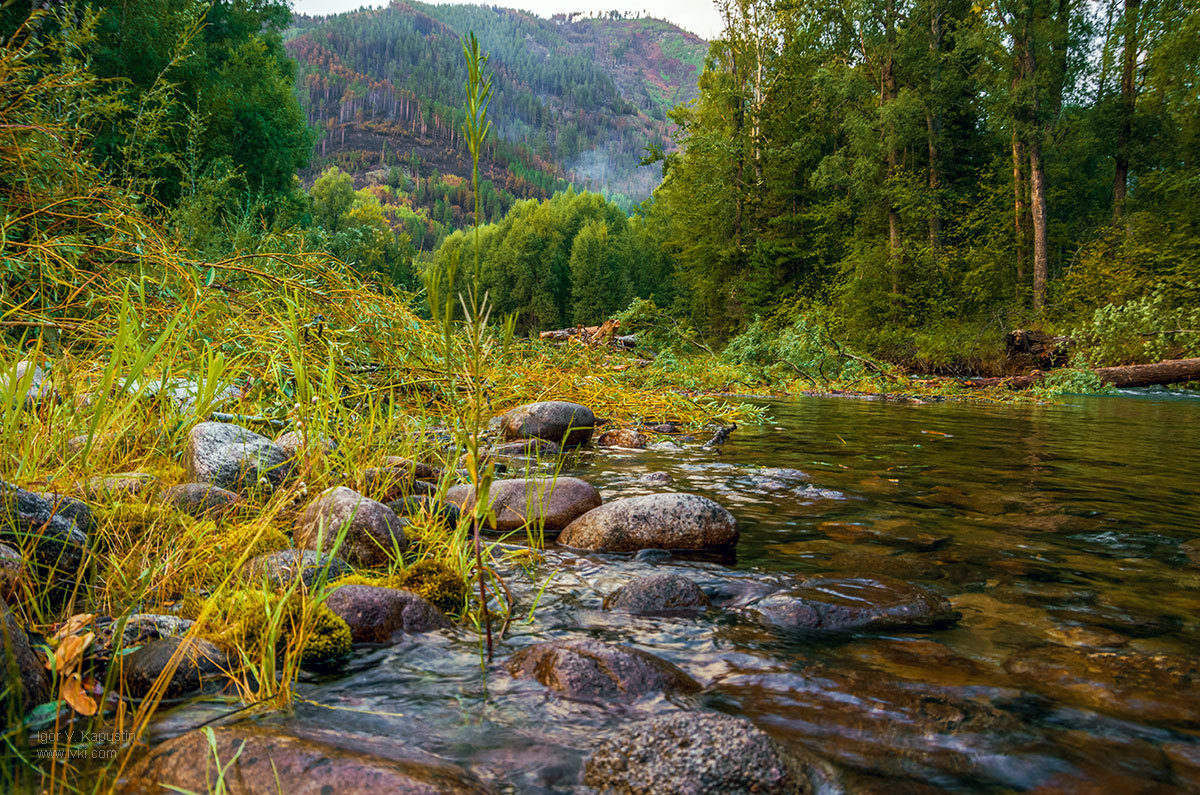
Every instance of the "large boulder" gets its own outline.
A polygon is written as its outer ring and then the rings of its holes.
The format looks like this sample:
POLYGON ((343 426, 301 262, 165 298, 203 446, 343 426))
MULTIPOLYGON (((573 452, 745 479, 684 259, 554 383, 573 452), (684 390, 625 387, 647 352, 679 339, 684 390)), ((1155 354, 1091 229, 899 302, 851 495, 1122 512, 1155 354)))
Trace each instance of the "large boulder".
POLYGON ((711 605, 709 597, 691 580, 678 574, 663 572, 639 578, 620 587, 603 601, 603 608, 642 614, 665 614, 674 612, 703 610, 711 605))
POLYGON ((229 512, 245 499, 242 496, 226 489, 208 483, 190 482, 170 487, 162 493, 161 499, 164 504, 170 505, 182 512, 197 518, 220 515, 229 512))
POLYGON ((512 657, 507 665, 514 678, 533 679, 566 697, 599 702, 626 701, 657 693, 692 693, 701 689, 700 684, 676 666, 644 651, 594 639, 549 641, 525 648, 512 657))
POLYGON ((314 732, 314 737, 300 737, 270 728, 246 724, 211 728, 212 742, 207 731, 195 730, 178 736, 154 748, 131 768, 120 792, 126 795, 174 792, 209 792, 219 778, 224 784, 222 791, 239 795, 276 795, 284 790, 290 795, 384 795, 452 795, 491 792, 489 788, 465 770, 425 755, 410 753, 408 758, 389 758, 369 747, 348 748, 355 739, 314 732))
POLYGON ((739 532, 735 518, 717 503, 701 496, 681 493, 663 493, 623 499, 601 505, 571 522, 557 539, 561 545, 575 548, 611 552, 633 552, 647 548, 672 550, 715 551, 732 549, 738 541, 739 532))
MULTIPOLYGON (((32 649, 27 635, 4 601, 0 599, 0 692, 19 692, 23 711, 50 700, 50 683, 43 662, 32 649)), ((7 713, 0 711, 0 728, 6 728, 7 713)))
MULTIPOLYGON (((601 505, 602 501, 600 494, 592 485, 581 479, 572 477, 557 478, 503 479, 493 481, 489 490, 490 508, 495 514, 493 529, 500 532, 508 532, 541 522, 547 534, 556 534, 576 518, 601 505)), ((471 484, 460 484, 447 491, 446 502, 457 506, 464 512, 470 512, 475 507, 475 490, 471 484)))
POLYGON ((88 504, 82 500, 59 493, 49 492, 44 492, 37 495, 49 503, 53 512, 72 520, 85 535, 89 535, 94 528, 92 512, 88 504))
POLYGON ((566 447, 584 444, 590 440, 595 424, 595 416, 591 410, 579 404, 561 401, 544 401, 519 406, 507 412, 500 419, 500 434, 505 439, 540 438, 566 447))
POLYGON ((353 566, 373 566, 386 564, 396 552, 405 551, 408 543, 402 520, 387 506, 345 487, 338 486, 327 490, 309 504, 297 521, 293 535, 298 548, 329 552, 343 526, 348 528, 338 554, 353 566))
POLYGON ((234 491, 254 486, 264 479, 272 486, 278 487, 290 476, 292 463, 288 454, 271 440, 235 424, 216 422, 202 422, 193 427, 189 433, 184 456, 184 462, 188 480, 205 482, 234 491))
POLYGON ((224 681, 229 665, 225 654, 211 642, 194 637, 167 637, 152 641, 118 658, 120 666, 119 676, 124 695, 133 698, 144 698, 177 656, 178 661, 163 692, 163 698, 176 698, 196 692, 207 684, 224 681))
POLYGON ((599 745, 585 763, 584 784, 605 793, 677 793, 691 795, 723 795, 727 793, 755 793, 759 795, 776 795, 837 791, 837 774, 830 764, 803 753, 787 750, 744 718, 712 712, 685 712, 662 715, 627 726, 599 745))
POLYGON ((750 605, 748 609, 751 615, 769 624, 786 629, 807 632, 828 632, 860 630, 898 630, 937 627, 956 622, 961 616, 944 597, 912 584, 880 576, 876 577, 815 577, 804 580, 799 586, 767 595, 750 605))
POLYGON ((251 586, 260 585, 264 582, 273 587, 287 587, 299 577, 303 586, 309 588, 322 579, 333 581, 349 573, 350 569, 342 560, 317 551, 305 549, 287 549, 263 554, 245 562, 239 572, 241 579, 251 586))
POLYGON ((66 579, 74 576, 80 567, 88 537, 72 516, 77 515, 66 501, 57 502, 0 480, 0 541, 4 541, 16 548, 31 554, 32 562, 40 574, 52 580, 66 579))
POLYGON ((0 599, 6 599, 16 592, 24 570, 24 561, 20 553, 14 548, 6 544, 0 544, 0 599))
POLYGON ((410 591, 379 586, 352 584, 338 587, 329 594, 325 603, 333 613, 342 618, 350 628, 353 641, 357 643, 395 643, 405 635, 422 633, 449 627, 449 623, 445 616, 427 600, 410 591))

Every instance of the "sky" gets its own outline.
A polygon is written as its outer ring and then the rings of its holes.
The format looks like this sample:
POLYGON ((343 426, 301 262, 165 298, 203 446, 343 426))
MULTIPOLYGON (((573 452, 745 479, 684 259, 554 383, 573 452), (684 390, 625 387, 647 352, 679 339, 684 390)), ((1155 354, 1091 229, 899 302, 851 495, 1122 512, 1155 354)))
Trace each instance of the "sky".
MULTIPOLYGON (((655 17, 664 18, 706 39, 713 39, 719 34, 722 26, 719 14, 712 0, 656 0, 652 3, 645 0, 577 0, 573 2, 561 0, 494 0, 485 4, 524 9, 545 17, 558 13, 567 13, 575 11, 613 10, 634 12, 641 11, 655 17)), ((294 9, 299 13, 314 14, 327 14, 354 10, 366 5, 379 6, 387 3, 364 0, 292 0, 294 9)), ((439 2, 453 2, 458 0, 435 0, 439 2)))

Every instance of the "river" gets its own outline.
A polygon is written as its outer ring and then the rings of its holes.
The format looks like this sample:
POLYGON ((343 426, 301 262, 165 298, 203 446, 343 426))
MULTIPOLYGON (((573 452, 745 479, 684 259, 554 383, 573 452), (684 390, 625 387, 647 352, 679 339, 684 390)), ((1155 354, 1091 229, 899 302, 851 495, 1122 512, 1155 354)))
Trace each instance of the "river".
POLYGON ((768 402, 768 423, 738 429, 718 453, 686 441, 677 449, 583 452, 563 471, 593 481, 607 500, 662 490, 693 491, 722 503, 737 517, 742 533, 736 559, 650 561, 548 548, 544 565, 531 575, 515 565, 506 570, 520 614, 498 646, 495 664, 483 665, 474 631, 455 631, 360 653, 341 676, 305 679, 291 725, 333 731, 352 743, 406 745, 465 766, 504 792, 579 792, 578 771, 596 739, 664 710, 714 709, 747 717, 774 737, 822 756, 844 769, 849 789, 860 792, 1172 792, 1200 788, 1199 569, 1179 545, 1200 535, 1200 398, 1145 394, 1071 399, 1058 406, 991 405, 821 398, 768 402), (682 571, 710 591, 729 591, 816 574, 883 575, 919 584, 947 597, 963 618, 953 627, 929 631, 802 636, 770 629, 733 610, 674 617, 634 617, 600 609, 603 596, 636 576, 663 570, 682 571), (706 686, 698 696, 646 699, 630 705, 580 703, 548 695, 542 686, 506 676, 503 661, 534 641, 591 636, 632 645, 674 662, 706 686), (755 474, 758 467, 789 467, 807 473, 800 483, 755 474), (669 472, 674 483, 654 486, 639 479, 648 472, 669 472))

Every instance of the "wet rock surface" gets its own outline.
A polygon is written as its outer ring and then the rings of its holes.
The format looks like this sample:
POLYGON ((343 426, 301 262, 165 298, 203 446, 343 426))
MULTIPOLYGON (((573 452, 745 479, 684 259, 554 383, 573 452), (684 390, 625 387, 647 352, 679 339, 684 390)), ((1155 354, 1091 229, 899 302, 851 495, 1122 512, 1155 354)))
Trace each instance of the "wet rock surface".
POLYGON ((274 587, 287 587, 299 576, 304 587, 309 588, 322 579, 331 582, 351 572, 349 566, 339 558, 308 549, 290 549, 260 555, 244 563, 239 573, 242 580, 251 586, 266 583, 274 587))
POLYGON ((660 716, 631 725, 615 737, 602 742, 585 762, 584 783, 598 790, 615 793, 686 793, 698 795, 718 795, 729 793, 795 794, 838 791, 838 776, 831 766, 804 753, 787 750, 746 720, 719 713, 685 712, 660 716))
POLYGON ((326 598, 326 605, 348 624, 354 643, 394 643, 408 635, 419 634, 449 627, 449 622, 443 614, 427 600, 410 591, 385 587, 353 584, 338 587, 326 598))
POLYGON ((193 427, 189 433, 184 454, 184 463, 188 480, 211 483, 222 488, 236 491, 257 486, 264 480, 270 486, 279 487, 290 475, 292 466, 289 455, 271 440, 238 425, 218 422, 202 422, 193 427))
POLYGON ((849 578, 815 577, 804 581, 797 587, 767 595, 750 605, 746 610, 752 615, 774 626, 799 632, 834 632, 854 630, 900 630, 945 626, 956 622, 961 616, 945 598, 926 589, 896 580, 884 578, 849 578))
POLYGON ((118 658, 121 691, 127 696, 133 698, 143 698, 150 692, 156 681, 167 669, 173 657, 178 653, 178 661, 162 693, 164 698, 172 699, 192 694, 209 685, 223 684, 229 664, 224 652, 208 641, 194 636, 189 638, 168 637, 152 641, 118 658))
POLYGON ((676 666, 641 650, 596 640, 587 639, 541 643, 522 650, 512 657, 508 664, 509 671, 516 678, 533 679, 565 697, 601 702, 626 701, 657 693, 690 693, 700 690, 700 684, 676 666))
POLYGON ((387 793, 414 795, 485 793, 492 791, 466 770, 414 751, 409 758, 385 758, 368 744, 358 749, 342 747, 349 738, 328 734, 302 737, 266 727, 246 725, 213 728, 213 742, 204 731, 191 731, 156 747, 134 765, 121 792, 130 795, 171 791, 209 792, 213 782, 222 779, 227 792, 248 795, 278 795, 281 789, 291 795, 380 795, 387 793), (218 763, 225 771, 220 775, 218 763))
POLYGON ((563 401, 545 401, 519 406, 502 415, 500 423, 500 434, 506 440, 533 438, 543 439, 565 447, 575 446, 587 443, 591 438, 596 421, 593 412, 585 406, 563 401))
POLYGON ((323 551, 331 549, 342 527, 346 527, 344 539, 337 554, 353 565, 383 565, 390 560, 394 552, 406 549, 408 542, 400 518, 387 506, 340 485, 322 493, 307 506, 297 521, 293 536, 299 548, 323 551))
POLYGON ((709 597, 691 580, 679 574, 664 572, 637 579, 621 587, 605 598, 603 605, 605 609, 644 614, 652 614, 703 610, 711 605, 709 597))
POLYGON ((736 521, 730 513, 712 500, 692 494, 666 493, 617 500, 594 509, 571 522, 559 537, 559 543, 568 547, 610 552, 635 552, 640 549, 653 548, 672 550, 727 550, 736 545, 739 535, 736 521))
POLYGON ((1039 692, 1061 701, 1129 719, 1148 723, 1200 727, 1200 665, 1195 658, 1174 654, 1145 653, 1129 650, 1069 648, 1060 645, 1017 651, 1004 666, 1020 682, 1039 692))
POLYGON ((161 496, 162 501, 185 513, 198 518, 221 515, 233 509, 244 500, 243 496, 208 483, 191 482, 176 485, 164 490, 161 496))
MULTIPOLYGON (((540 522, 548 534, 556 534, 578 517, 601 505, 601 496, 594 486, 582 479, 566 476, 555 478, 501 479, 492 482, 489 492, 490 506, 495 515, 494 531, 503 532, 517 530, 540 522)), ((467 483, 450 488, 446 496, 447 503, 458 506, 464 512, 472 510, 475 503, 474 487, 467 483)))

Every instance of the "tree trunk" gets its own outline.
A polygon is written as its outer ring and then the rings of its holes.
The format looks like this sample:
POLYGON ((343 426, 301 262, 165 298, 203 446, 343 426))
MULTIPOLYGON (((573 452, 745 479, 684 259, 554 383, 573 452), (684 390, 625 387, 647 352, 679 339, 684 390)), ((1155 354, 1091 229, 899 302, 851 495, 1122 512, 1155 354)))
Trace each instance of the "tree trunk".
MULTIPOLYGON (((896 132, 885 124, 883 131, 886 152, 889 238, 889 258, 893 314, 899 311, 899 300, 902 294, 901 249, 902 242, 900 218, 898 210, 891 195, 895 187, 891 183, 896 175, 899 159, 896 143, 896 132)), ((885 14, 887 49, 883 61, 881 80, 881 105, 885 107, 895 101, 897 94, 897 84, 895 74, 895 58, 896 44, 894 0, 887 0, 885 14)))
MULTIPOLYGON (((1173 384, 1200 380, 1200 358, 1165 360, 1151 364, 1131 365, 1097 368, 1092 371, 1104 383, 1120 388, 1173 384)), ((1006 386, 1013 389, 1023 389, 1034 385, 1051 373, 1045 372, 1035 372, 1027 375, 1005 378, 988 378, 971 380, 963 383, 971 387, 1006 386)))
POLYGON ((1026 196, 1027 191, 1024 174, 1025 170, 1024 166, 1026 155, 1024 145, 1014 125, 1012 137, 1013 177, 1015 205, 1014 212, 1015 218, 1016 292, 1019 299, 1025 286, 1029 239, 1029 220, 1026 196))
POLYGON ((1029 142, 1031 186, 1031 207, 1033 231, 1033 284, 1032 307, 1036 312, 1044 308, 1048 266, 1048 238, 1045 176, 1042 161, 1040 136, 1036 131, 1029 142))
POLYGON ((1132 131, 1132 121, 1136 105, 1135 70, 1138 41, 1138 11, 1141 0, 1124 0, 1124 37, 1121 85, 1120 118, 1117 131, 1117 147, 1113 191, 1113 204, 1114 220, 1119 221, 1124 218, 1129 166, 1129 148, 1132 131))
POLYGON ((937 93, 940 83, 941 45, 942 38, 941 15, 935 2, 930 8, 930 47, 933 64, 930 82, 930 98, 926 114, 929 164, 928 183, 931 200, 931 209, 929 221, 929 235, 931 251, 935 260, 939 257, 941 236, 940 200, 938 193, 940 186, 938 146, 942 123, 939 107, 939 98, 937 93))

